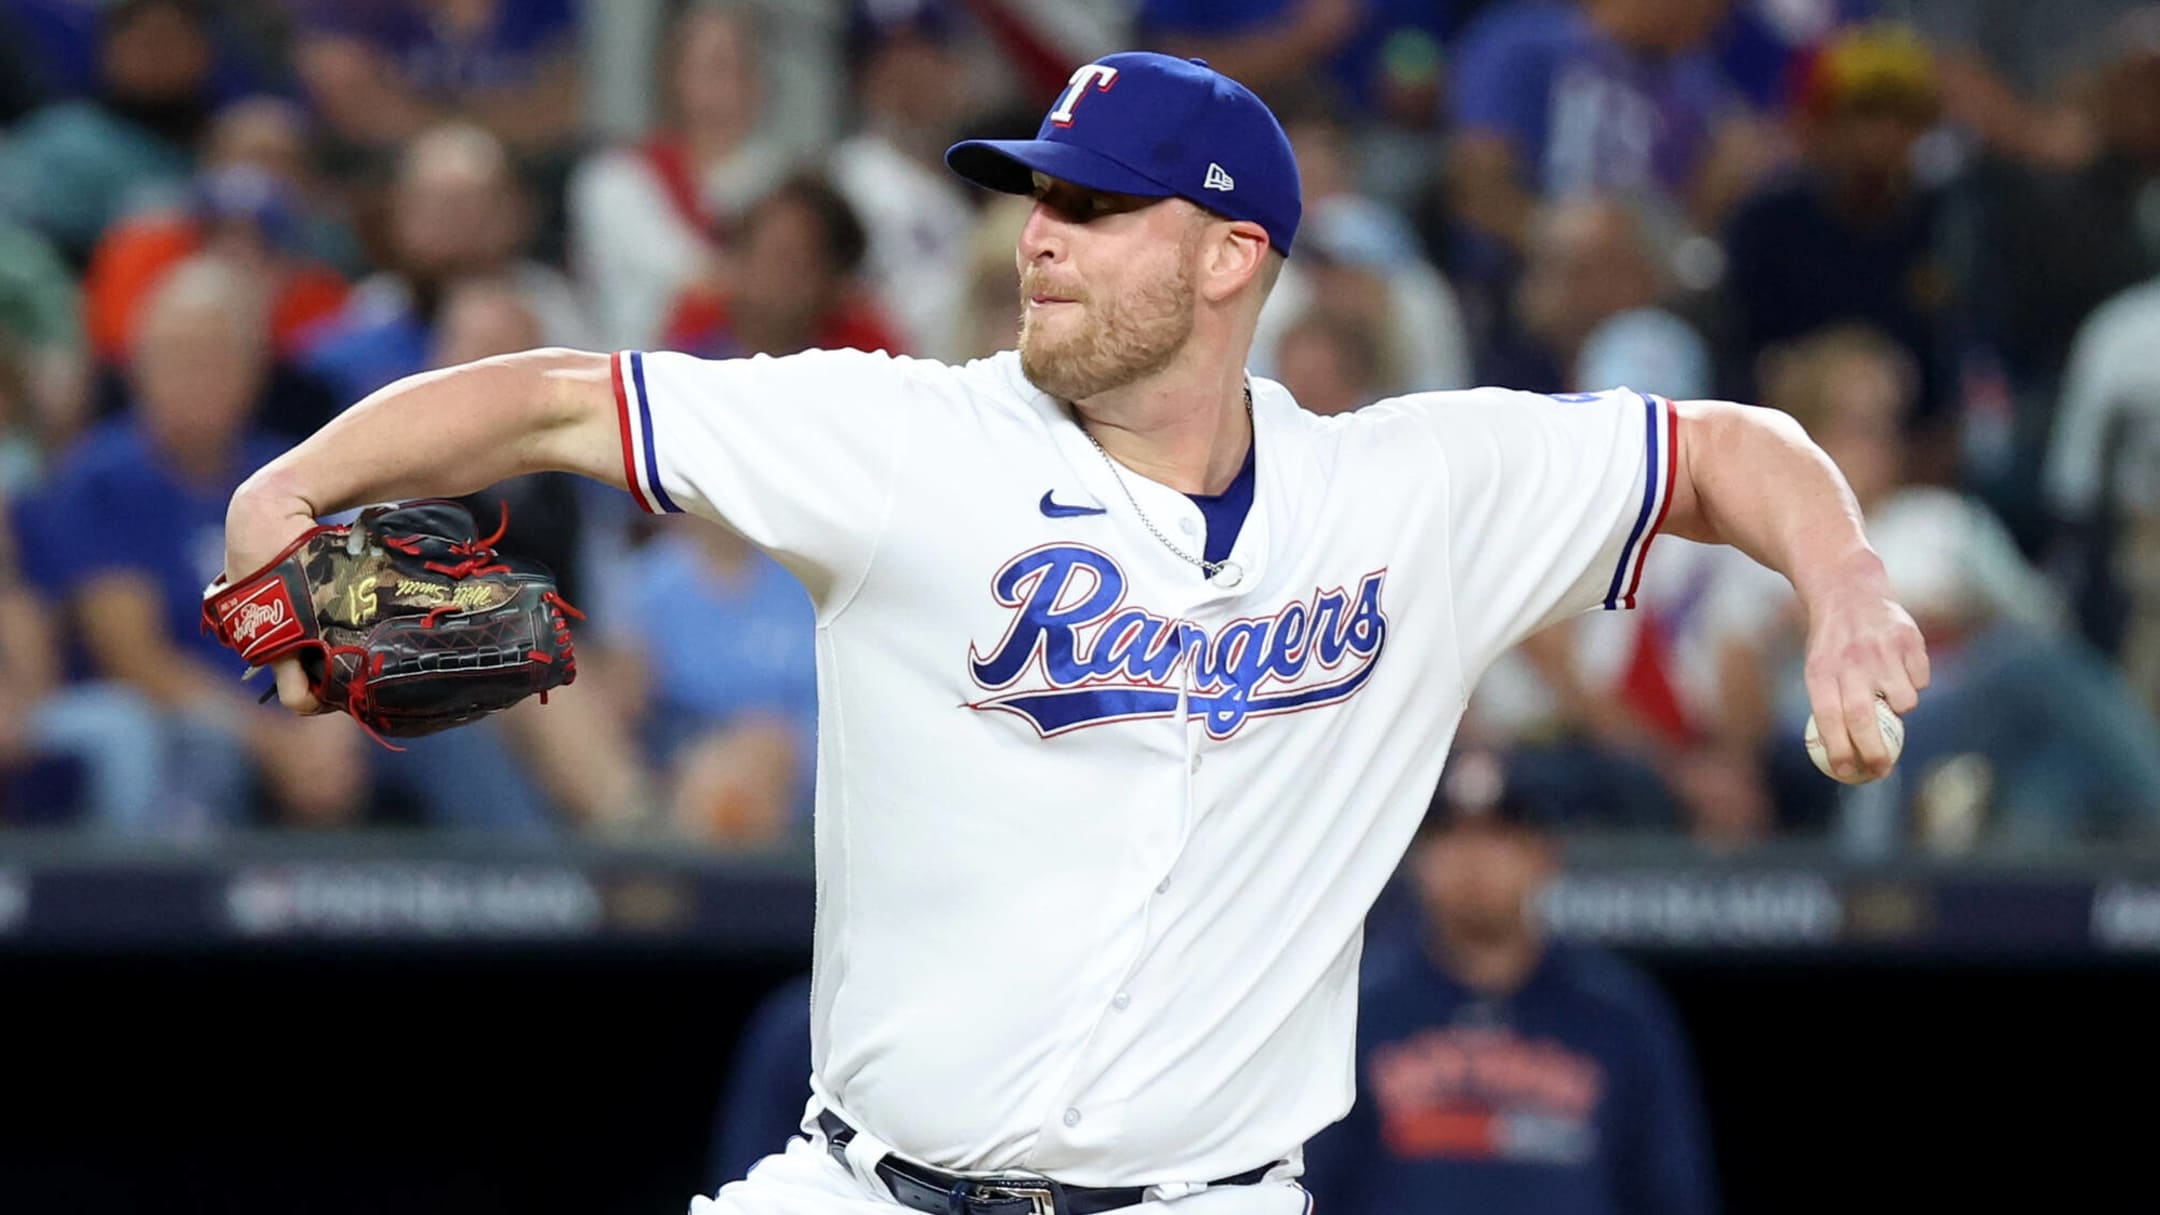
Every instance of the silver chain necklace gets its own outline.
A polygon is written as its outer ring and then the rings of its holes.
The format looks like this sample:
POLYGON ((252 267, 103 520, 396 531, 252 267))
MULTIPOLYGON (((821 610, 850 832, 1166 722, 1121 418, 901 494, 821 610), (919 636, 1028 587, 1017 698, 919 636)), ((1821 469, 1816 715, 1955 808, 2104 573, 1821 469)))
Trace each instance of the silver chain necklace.
MULTIPOLYGON (((1204 578, 1213 579, 1224 569, 1239 570, 1237 564, 1227 558, 1220 562, 1213 562, 1187 552, 1168 538, 1141 507, 1115 462, 1081 419, 1079 427, 1102 459, 1145 527, 1166 549, 1181 559, 1200 568, 1204 578)), ((1252 425, 1253 409, 1252 394, 1248 380, 1244 388, 1244 402, 1247 410, 1249 427, 1252 431, 1251 441, 1257 443, 1256 426, 1252 425)), ((1233 584, 1239 579, 1234 576, 1228 580, 1233 584)))

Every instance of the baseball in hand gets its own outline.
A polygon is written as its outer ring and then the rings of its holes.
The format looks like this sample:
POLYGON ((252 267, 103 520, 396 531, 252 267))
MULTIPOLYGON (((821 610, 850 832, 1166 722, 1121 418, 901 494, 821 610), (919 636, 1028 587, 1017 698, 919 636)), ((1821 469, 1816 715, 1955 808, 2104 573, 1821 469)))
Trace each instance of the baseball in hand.
MULTIPOLYGON (((1815 766, 1825 774, 1848 784, 1866 783, 1873 778, 1857 772, 1852 777, 1837 777, 1831 769, 1825 745, 1821 737, 1815 716, 1811 713, 1805 725, 1804 740, 1807 751, 1815 766)), ((1902 721, 1879 696, 1875 702, 1876 717, 1885 747, 1893 765, 1900 756, 1904 739, 1904 727, 1902 721)))

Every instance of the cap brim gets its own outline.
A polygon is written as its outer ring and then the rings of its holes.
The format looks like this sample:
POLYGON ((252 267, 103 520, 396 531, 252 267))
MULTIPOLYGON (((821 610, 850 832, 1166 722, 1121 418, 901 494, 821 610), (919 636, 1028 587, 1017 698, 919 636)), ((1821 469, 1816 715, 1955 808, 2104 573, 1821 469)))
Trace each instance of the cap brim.
POLYGON ((1089 189, 1145 197, 1171 197, 1178 192, 1095 151, 1072 144, 1037 139, 1033 140, 970 140, 953 145, 946 154, 947 167, 965 179, 992 190, 1012 194, 1032 194, 1034 171, 1089 189))

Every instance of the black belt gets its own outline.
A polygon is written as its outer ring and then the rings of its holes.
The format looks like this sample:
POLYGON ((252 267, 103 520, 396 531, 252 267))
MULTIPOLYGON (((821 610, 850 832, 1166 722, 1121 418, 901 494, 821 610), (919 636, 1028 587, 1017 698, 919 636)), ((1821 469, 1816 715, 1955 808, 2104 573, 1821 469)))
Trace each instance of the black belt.
MULTIPOLYGON (((965 1177, 887 1155, 875 1169, 900 1204, 929 1215, 1093 1215, 1141 1204, 1148 1187, 1073 1187, 1031 1175, 1007 1175, 985 1178, 965 1177)), ((829 1109, 818 1114, 818 1125, 827 1137, 831 1154, 846 1165, 846 1148, 857 1132, 829 1109)), ((1213 1182, 1209 1186, 1247 1185, 1261 1180, 1273 1166, 1268 1165, 1213 1182)))

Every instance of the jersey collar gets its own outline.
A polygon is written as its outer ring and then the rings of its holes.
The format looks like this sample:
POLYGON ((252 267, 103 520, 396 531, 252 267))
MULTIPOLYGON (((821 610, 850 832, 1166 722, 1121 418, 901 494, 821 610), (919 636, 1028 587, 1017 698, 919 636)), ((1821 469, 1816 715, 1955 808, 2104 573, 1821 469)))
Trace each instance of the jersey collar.
MULTIPOLYGON (((1136 516, 1120 484, 1063 402, 1038 388, 1024 376, 1017 353, 1008 353, 1010 379, 1052 436, 1071 473, 1117 522, 1118 536, 1111 553, 1121 562, 1181 567, 1202 603, 1244 597, 1263 585, 1267 576, 1271 504, 1283 482, 1281 465, 1289 434, 1283 411, 1299 408, 1275 382, 1252 376, 1255 467, 1253 503, 1229 556, 1242 572, 1235 586, 1222 586, 1220 577, 1203 582, 1194 568, 1163 548, 1136 516)), ((1184 493, 1125 468, 1122 479, 1143 511, 1174 540, 1200 553, 1199 538, 1186 536, 1180 523, 1204 524, 1199 507, 1184 493)))

